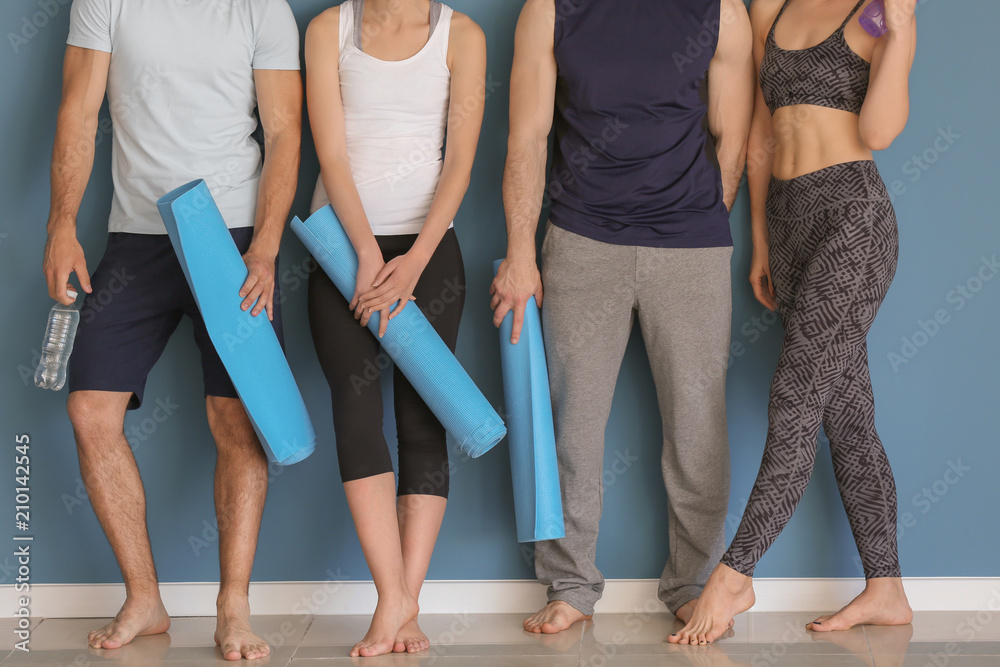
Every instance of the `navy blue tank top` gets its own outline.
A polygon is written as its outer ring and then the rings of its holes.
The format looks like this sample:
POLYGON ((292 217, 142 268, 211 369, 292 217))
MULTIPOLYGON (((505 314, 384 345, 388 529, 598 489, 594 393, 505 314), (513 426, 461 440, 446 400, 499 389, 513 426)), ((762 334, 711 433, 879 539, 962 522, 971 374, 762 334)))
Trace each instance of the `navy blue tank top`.
POLYGON ((689 248, 733 245, 714 143, 707 129, 707 71, 717 45, 721 9, 720 0, 557 0, 554 49, 558 68, 555 119, 555 153, 547 191, 552 203, 550 221, 559 227, 599 241, 623 245, 689 248))

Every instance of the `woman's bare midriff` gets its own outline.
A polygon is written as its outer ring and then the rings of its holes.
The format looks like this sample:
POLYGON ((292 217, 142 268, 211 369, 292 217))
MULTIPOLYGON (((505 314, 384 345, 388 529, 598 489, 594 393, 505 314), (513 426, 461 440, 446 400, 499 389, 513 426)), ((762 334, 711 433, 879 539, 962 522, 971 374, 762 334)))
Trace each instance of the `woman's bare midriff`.
POLYGON ((772 173, 776 179, 787 180, 842 163, 872 159, 872 154, 861 138, 858 115, 845 111, 811 105, 796 105, 778 109, 773 115, 772 120, 776 145, 772 173))

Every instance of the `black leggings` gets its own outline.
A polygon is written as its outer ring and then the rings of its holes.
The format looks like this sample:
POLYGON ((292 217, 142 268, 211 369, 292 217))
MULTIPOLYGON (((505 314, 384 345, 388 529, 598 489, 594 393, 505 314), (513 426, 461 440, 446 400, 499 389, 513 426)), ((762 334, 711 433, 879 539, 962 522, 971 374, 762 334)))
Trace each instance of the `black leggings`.
MULTIPOLYGON (((309 284, 309 316, 312 335, 321 366, 331 389, 334 426, 341 478, 346 482, 394 471, 383 431, 383 405, 379 373, 389 365, 389 358, 370 331, 355 320, 348 302, 321 268, 312 272, 309 284)), ((447 497, 449 488, 449 465, 445 430, 397 367, 393 374, 394 409, 397 428, 399 473, 398 495, 420 494, 447 497)), ((415 300, 407 308, 419 307, 448 347, 454 352, 464 303, 465 277, 461 252, 455 232, 452 228, 446 233, 421 276, 414 291, 415 300)), ((409 251, 417 235, 376 236, 386 262, 409 251)))
POLYGON ((869 373, 866 337, 895 274, 898 252, 897 222, 888 195, 873 161, 840 164, 791 180, 771 180, 767 203, 770 265, 785 337, 770 392, 768 433, 762 464, 739 529, 722 563, 750 577, 757 563, 787 523, 806 489, 815 461, 820 423, 828 434, 836 479, 867 578, 900 576, 896 533, 897 507, 896 490, 890 466, 875 427, 873 393, 869 373))

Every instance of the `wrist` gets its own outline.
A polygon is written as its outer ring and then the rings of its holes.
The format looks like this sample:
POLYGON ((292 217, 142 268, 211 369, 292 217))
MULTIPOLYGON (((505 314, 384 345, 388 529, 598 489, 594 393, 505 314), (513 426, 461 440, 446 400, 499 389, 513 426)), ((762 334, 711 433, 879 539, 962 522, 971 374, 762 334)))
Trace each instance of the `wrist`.
POLYGON ((50 236, 66 233, 76 235, 76 222, 74 218, 69 216, 50 216, 46 226, 47 232, 50 236))
POLYGON ((509 244, 506 257, 507 261, 516 264, 536 264, 536 250, 533 244, 509 244))
POLYGON ((355 250, 360 261, 369 261, 383 258, 382 257, 381 249, 375 241, 373 237, 370 243, 366 243, 355 250))
POLYGON ((915 22, 912 18, 902 25, 889 27, 887 32, 884 38, 889 42, 903 41, 908 42, 911 40, 914 32, 915 22))
POLYGON ((280 243, 269 242, 255 239, 251 243, 246 254, 258 257, 271 262, 276 260, 279 250, 280 243))
POLYGON ((405 253, 419 263, 421 267, 426 267, 430 260, 433 254, 433 250, 426 247, 418 241, 405 253))

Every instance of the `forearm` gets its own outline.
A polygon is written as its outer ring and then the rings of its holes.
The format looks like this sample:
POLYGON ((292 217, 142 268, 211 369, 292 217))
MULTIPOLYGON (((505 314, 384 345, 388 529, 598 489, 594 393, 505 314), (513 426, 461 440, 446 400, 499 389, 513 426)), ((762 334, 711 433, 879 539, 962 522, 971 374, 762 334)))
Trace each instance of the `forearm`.
POLYGON ((545 188, 545 167, 547 160, 547 141, 535 139, 520 139, 511 137, 503 180, 503 198, 507 224, 508 249, 507 258, 519 257, 534 261, 536 254, 536 234, 545 188))
POLYGON ((60 110, 58 120, 51 167, 51 201, 47 229, 48 233, 65 230, 75 231, 77 214, 92 171, 95 152, 95 141, 98 122, 97 116, 82 115, 65 110, 60 110))
POLYGON ((446 160, 432 204, 422 228, 410 251, 426 264, 435 251, 455 217, 467 191, 470 181, 472 162, 468 161, 464 164, 451 164, 446 160))
POLYGON ((882 38, 885 42, 877 70, 873 76, 860 117, 860 128, 862 136, 873 150, 887 147, 904 129, 908 119, 910 106, 909 75, 912 64, 915 36, 915 25, 908 29, 891 31, 882 38))
POLYGON ((727 132, 718 137, 718 158, 722 176, 723 194, 724 202, 727 209, 732 210, 736 199, 746 162, 747 147, 746 140, 733 138, 737 136, 741 137, 745 136, 745 131, 727 132))
POLYGON ((322 180, 325 191, 359 258, 370 256, 381 256, 381 251, 377 243, 366 214, 346 157, 323 161, 321 157, 322 180))
POLYGON ((767 249, 768 238, 766 209, 766 199, 773 167, 775 142, 770 130, 770 118, 755 118, 754 126, 750 134, 748 145, 748 183, 750 199, 752 235, 754 250, 767 249))
POLYGON ((265 158, 259 188, 253 239, 250 249, 272 256, 277 256, 290 209, 295 195, 300 158, 300 132, 288 130, 268 140, 265 152, 265 158))

